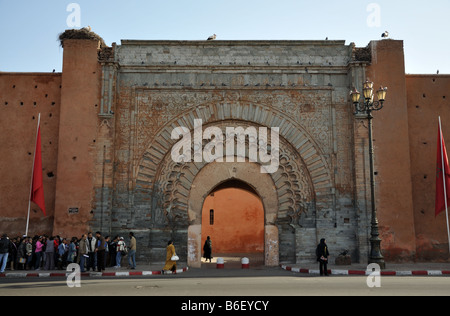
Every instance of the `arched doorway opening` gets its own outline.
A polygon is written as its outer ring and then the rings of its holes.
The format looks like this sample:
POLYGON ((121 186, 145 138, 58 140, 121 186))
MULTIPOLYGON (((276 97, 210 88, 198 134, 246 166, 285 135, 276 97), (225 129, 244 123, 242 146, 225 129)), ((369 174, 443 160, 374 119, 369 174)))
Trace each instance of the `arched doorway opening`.
POLYGON ((233 179, 220 184, 212 190, 205 200, 202 209, 202 245, 206 240, 207 236, 210 236, 213 244, 213 257, 221 256, 238 260, 243 257, 251 257, 254 263, 264 264, 265 230, 264 223, 265 219, 264 208, 262 201, 258 194, 251 186, 244 182, 239 180, 233 179))
POLYGON ((202 264, 203 245, 206 237, 202 238, 202 226, 207 223, 203 222, 202 217, 202 213, 204 202, 213 191, 221 185, 230 181, 239 181, 248 184, 259 196, 262 202, 264 211, 264 265, 269 266, 279 266, 279 243, 278 228, 275 224, 278 211, 278 199, 273 180, 270 175, 260 173, 260 164, 250 162, 244 163, 234 162, 230 163, 224 162, 220 163, 214 162, 206 165, 197 173, 190 187, 188 205, 189 226, 188 229, 188 266, 193 267, 200 268, 202 264))

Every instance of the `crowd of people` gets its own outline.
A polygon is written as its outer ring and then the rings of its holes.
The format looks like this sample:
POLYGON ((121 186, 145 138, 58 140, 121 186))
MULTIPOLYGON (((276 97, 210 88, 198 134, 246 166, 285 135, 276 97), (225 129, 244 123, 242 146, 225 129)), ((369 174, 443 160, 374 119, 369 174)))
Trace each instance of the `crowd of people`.
MULTIPOLYGON (((4 273, 7 267, 13 270, 45 270, 64 269, 71 263, 79 263, 81 272, 85 272, 90 270, 102 272, 108 267, 121 268, 122 258, 128 256, 129 269, 136 269, 136 239, 133 232, 129 232, 129 242, 128 247, 123 237, 115 236, 112 240, 109 236, 103 237, 100 232, 96 232, 94 237, 92 232, 83 235, 80 239, 73 237, 69 240, 58 236, 40 236, 30 237, 26 236, 9 239, 7 235, 3 234, 0 240, 0 273, 4 273)), ((325 238, 321 240, 316 249, 316 256, 320 266, 320 275, 328 275, 327 268, 329 253, 325 238)), ((179 259, 171 239, 167 246, 166 264, 162 271, 176 271, 176 263, 179 259)), ((209 235, 203 247, 205 259, 212 260, 212 243, 209 235)))
POLYGON ((107 267, 121 268, 123 257, 128 256, 129 269, 136 269, 136 240, 132 231, 129 234, 129 240, 127 243, 123 237, 115 236, 112 240, 109 236, 103 237, 101 232, 96 232, 94 236, 90 231, 88 234, 84 234, 80 237, 65 238, 58 236, 48 236, 44 235, 31 237, 27 236, 17 237, 11 239, 4 233, 0 240, 0 273, 4 273, 5 269, 16 270, 51 270, 58 269, 62 270, 72 263, 76 263, 80 265, 81 272, 85 272, 90 270, 102 272, 107 267))

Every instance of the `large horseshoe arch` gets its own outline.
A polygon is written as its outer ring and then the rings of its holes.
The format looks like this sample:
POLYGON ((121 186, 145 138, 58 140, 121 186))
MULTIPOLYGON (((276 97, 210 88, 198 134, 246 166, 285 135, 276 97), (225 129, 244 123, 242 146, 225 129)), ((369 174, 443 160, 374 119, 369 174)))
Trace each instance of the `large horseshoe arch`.
MULTIPOLYGON (((177 119, 166 125, 151 142, 138 165, 135 179, 137 188, 145 192, 151 192, 152 196, 150 200, 142 193, 133 202, 143 208, 150 207, 153 226, 163 231, 166 226, 174 231, 178 228, 186 232, 186 250, 188 265, 198 267, 201 262, 201 216, 202 206, 208 193, 221 183, 233 179, 242 181, 253 187, 262 199, 265 215, 265 264, 269 266, 277 265, 282 258, 281 238, 296 238, 301 235, 286 232, 291 228, 298 229, 298 220, 310 211, 310 206, 319 205, 317 211, 330 205, 331 173, 319 148, 312 137, 301 127, 281 113, 270 113, 266 106, 251 104, 251 108, 255 107, 254 112, 258 114, 252 120, 235 114, 222 118, 219 112, 213 115, 201 112, 212 108, 204 107, 196 109, 197 113, 182 113, 183 120, 177 119), (273 174, 261 174, 259 163, 175 163, 170 158, 170 150, 176 141, 170 139, 170 133, 173 128, 181 125, 193 129, 195 117, 204 118, 204 127, 211 125, 218 126, 222 128, 228 124, 263 126, 280 126, 280 169, 273 174), (140 196, 145 197, 140 201, 140 196)), ((285 252, 290 251, 291 261, 295 259, 295 249, 283 250, 283 255, 286 259, 285 252)), ((314 221, 311 215, 308 220, 314 221)))
POLYGON ((202 216, 202 210, 203 202, 211 191, 220 184, 230 180, 239 180, 244 182, 251 186, 257 192, 261 199, 264 207, 265 217, 265 266, 275 266, 279 264, 278 259, 278 229, 275 224, 278 208, 278 199, 274 182, 271 177, 267 174, 260 173, 260 164, 248 162, 244 163, 219 163, 215 162, 207 165, 197 174, 192 184, 189 197, 188 214, 190 224, 188 230, 188 265, 194 267, 200 267, 202 250, 201 246, 202 216))

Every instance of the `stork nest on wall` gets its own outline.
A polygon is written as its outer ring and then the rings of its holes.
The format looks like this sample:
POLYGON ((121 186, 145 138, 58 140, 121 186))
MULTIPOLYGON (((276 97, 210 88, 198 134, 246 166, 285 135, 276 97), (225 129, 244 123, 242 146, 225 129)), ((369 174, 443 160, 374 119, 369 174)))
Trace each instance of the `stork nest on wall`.
POLYGON ((73 29, 67 30, 60 34, 59 34, 58 38, 60 42, 61 47, 64 47, 64 40, 69 39, 89 39, 96 40, 100 41, 101 47, 107 47, 106 43, 105 42, 99 35, 87 28, 83 28, 79 29, 73 29))
POLYGON ((372 54, 370 46, 368 44, 368 46, 364 48, 356 47, 353 48, 353 59, 354 61, 369 62, 369 64, 372 60, 372 54))

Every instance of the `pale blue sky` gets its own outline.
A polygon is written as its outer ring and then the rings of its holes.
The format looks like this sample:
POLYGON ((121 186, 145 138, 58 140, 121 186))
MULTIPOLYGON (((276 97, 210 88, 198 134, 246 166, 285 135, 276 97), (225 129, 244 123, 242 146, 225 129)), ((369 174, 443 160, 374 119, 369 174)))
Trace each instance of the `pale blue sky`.
POLYGON ((41 72, 61 71, 63 49, 59 47, 58 34, 68 28, 67 19, 71 13, 66 10, 70 3, 79 3, 81 26, 91 25, 93 31, 102 36, 109 46, 113 42, 120 44, 120 39, 135 39, 202 40, 216 32, 219 40, 308 40, 325 39, 346 40, 347 44, 354 42, 359 46, 365 46, 372 40, 380 40, 382 31, 389 30, 391 38, 404 40, 406 73, 436 73, 437 69, 442 73, 450 74, 450 0, 419 1, 415 0, 340 0, 305 1, 301 0, 170 0, 166 1, 140 0, 0 0, 0 71, 41 72), (370 6, 373 2, 379 10, 379 16, 370 6))

